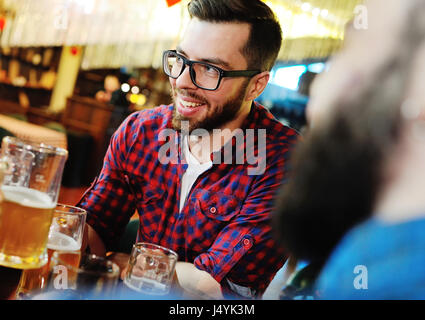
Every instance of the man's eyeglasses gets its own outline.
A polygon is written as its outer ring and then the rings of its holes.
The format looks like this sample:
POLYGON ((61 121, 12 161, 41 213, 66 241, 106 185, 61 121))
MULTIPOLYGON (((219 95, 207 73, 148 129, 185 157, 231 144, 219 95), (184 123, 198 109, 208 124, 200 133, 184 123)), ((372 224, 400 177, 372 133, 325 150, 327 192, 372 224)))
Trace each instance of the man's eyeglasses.
POLYGON ((190 60, 179 54, 174 50, 168 50, 163 53, 163 68, 165 73, 171 78, 176 79, 182 74, 186 66, 189 66, 189 71, 193 84, 199 88, 212 91, 218 88, 223 77, 252 77, 262 72, 261 71, 255 70, 238 70, 226 71, 220 68, 205 62, 195 61, 190 60))

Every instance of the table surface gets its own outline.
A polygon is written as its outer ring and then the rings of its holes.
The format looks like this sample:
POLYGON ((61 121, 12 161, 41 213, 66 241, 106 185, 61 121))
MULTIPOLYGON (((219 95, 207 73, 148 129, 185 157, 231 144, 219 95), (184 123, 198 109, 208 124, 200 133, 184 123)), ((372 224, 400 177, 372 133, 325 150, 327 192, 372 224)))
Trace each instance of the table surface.
POLYGON ((67 149, 67 141, 66 134, 61 132, 50 129, 45 127, 30 123, 10 117, 0 114, 0 126, 14 134, 17 137, 21 139, 36 143, 44 143, 56 147, 67 149))

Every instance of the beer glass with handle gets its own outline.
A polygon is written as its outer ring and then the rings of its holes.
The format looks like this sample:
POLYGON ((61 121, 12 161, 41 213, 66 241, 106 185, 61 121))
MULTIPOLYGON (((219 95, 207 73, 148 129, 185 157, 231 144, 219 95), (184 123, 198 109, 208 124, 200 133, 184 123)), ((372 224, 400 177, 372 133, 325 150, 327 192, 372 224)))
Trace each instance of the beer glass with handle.
POLYGON ((68 155, 67 150, 43 144, 37 144, 26 142, 14 137, 3 137, 0 159, 6 166, 1 190, 3 199, 0 205, 0 266, 18 269, 28 269, 37 268, 46 264, 48 260, 46 246, 54 209, 57 203, 64 165, 68 155))
POLYGON ((150 295, 165 295, 169 293, 171 288, 176 264, 178 259, 178 254, 170 249, 154 244, 141 242, 134 244, 132 250, 129 260, 128 266, 125 272, 124 279, 124 284, 129 288, 137 292, 150 295))
POLYGON ((49 264, 52 256, 55 251, 62 251, 62 259, 67 259, 66 262, 74 267, 78 267, 80 259, 80 252, 86 218, 86 210, 73 206, 62 204, 57 204, 53 214, 53 218, 49 233, 47 245, 48 259, 48 263, 42 267, 34 269, 28 269, 23 271, 18 290, 18 296, 29 294, 38 290, 45 288, 49 272, 49 264))

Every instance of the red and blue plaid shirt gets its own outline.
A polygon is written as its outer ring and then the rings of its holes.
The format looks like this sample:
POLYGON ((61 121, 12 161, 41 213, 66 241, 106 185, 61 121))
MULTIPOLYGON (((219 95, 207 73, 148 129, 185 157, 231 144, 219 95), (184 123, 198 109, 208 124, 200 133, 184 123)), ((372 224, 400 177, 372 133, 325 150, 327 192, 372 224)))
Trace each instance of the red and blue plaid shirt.
MULTIPOLYGON (((188 165, 181 158, 181 132, 171 131, 171 123, 173 106, 164 106, 133 113, 124 121, 112 138, 99 176, 86 192, 78 205, 88 211, 87 221, 97 232, 109 249, 119 239, 131 217, 137 208, 140 224, 137 241, 155 243, 176 251, 180 261, 192 262, 198 269, 208 271, 222 286, 224 294, 233 284, 250 289, 256 296, 260 296, 286 259, 286 253, 276 243, 272 236, 270 221, 276 193, 284 181, 289 153, 297 138, 297 132, 281 124, 263 107, 253 102, 251 110, 241 129, 246 130, 266 129, 266 146, 258 144, 259 135, 255 134, 255 155, 266 154, 265 173, 250 176, 247 171, 253 164, 237 161, 233 151, 232 161, 214 161, 212 167, 197 178, 188 195, 183 208, 180 213, 179 204, 182 177, 188 165), (178 160, 164 165, 160 150, 167 143, 173 146, 178 160), (175 133, 166 141, 159 135, 165 131, 175 133)), ((234 151, 241 150, 246 147, 246 143, 238 146, 233 138, 231 142, 234 151)), ((221 150, 225 158, 230 149, 221 150)))

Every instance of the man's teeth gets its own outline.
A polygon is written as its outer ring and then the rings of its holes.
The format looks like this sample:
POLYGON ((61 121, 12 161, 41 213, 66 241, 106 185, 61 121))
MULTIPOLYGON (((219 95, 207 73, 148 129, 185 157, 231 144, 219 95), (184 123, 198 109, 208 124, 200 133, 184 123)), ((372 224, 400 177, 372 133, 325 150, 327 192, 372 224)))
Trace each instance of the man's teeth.
POLYGON ((203 104, 201 103, 197 103, 189 102, 182 100, 181 99, 181 103, 184 107, 188 107, 192 108, 197 107, 203 104))

